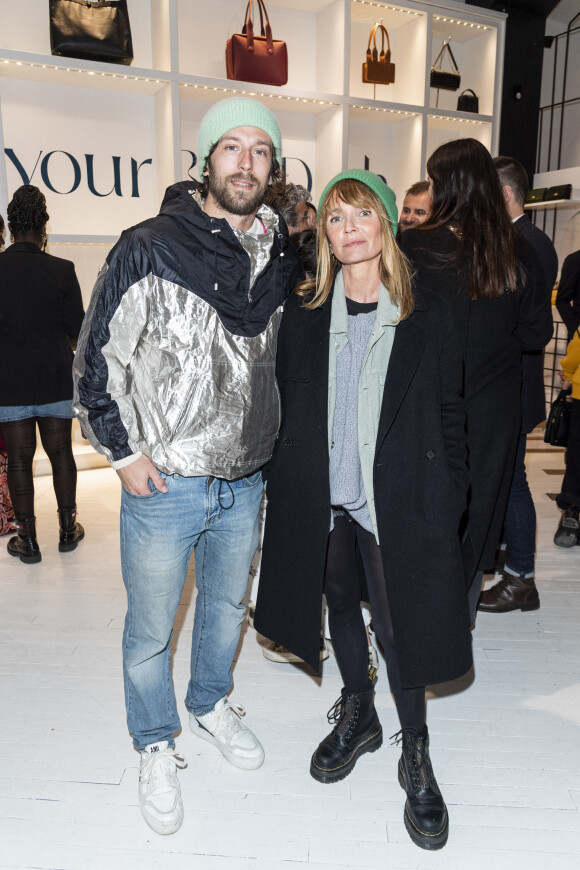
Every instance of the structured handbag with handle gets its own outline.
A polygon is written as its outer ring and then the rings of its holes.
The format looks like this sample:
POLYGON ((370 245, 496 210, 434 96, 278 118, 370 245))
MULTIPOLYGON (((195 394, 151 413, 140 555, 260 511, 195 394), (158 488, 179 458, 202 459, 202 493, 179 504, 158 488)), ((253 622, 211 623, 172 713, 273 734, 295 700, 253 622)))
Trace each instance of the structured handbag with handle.
POLYGON ((242 33, 235 33, 226 43, 226 66, 228 79, 270 85, 281 86, 286 84, 288 79, 288 59, 286 42, 273 38, 267 12, 263 0, 256 0, 260 16, 260 36, 255 36, 252 13, 252 0, 248 0, 242 33))
POLYGON ((366 60, 362 66, 362 80, 365 83, 382 84, 390 84, 395 82, 395 64, 391 62, 391 54, 389 34, 384 25, 378 23, 373 26, 370 33, 366 55, 366 60), (379 55, 376 43, 376 37, 379 30, 381 34, 381 50, 379 55), (385 35, 387 42, 387 50, 385 53, 385 35))
POLYGON ((133 59, 133 49, 127 4, 127 0, 98 0, 94 2, 87 0, 50 0, 50 31, 51 51, 54 55, 129 65, 133 59))
POLYGON ((444 40, 441 50, 431 67, 430 76, 430 86, 436 88, 444 90, 455 91, 459 89, 461 80, 459 70, 451 48, 448 42, 444 40), (448 54, 455 70, 448 71, 441 69, 444 58, 448 54))
POLYGON ((462 92, 458 98, 457 106, 457 110, 460 111, 475 113, 479 113, 479 102, 478 97, 472 89, 467 89, 462 92))
POLYGON ((571 394, 566 390, 561 390, 551 406, 547 420, 544 435, 544 442, 557 446, 563 447, 567 446, 570 421, 571 407, 571 402, 567 401, 567 397, 571 394))

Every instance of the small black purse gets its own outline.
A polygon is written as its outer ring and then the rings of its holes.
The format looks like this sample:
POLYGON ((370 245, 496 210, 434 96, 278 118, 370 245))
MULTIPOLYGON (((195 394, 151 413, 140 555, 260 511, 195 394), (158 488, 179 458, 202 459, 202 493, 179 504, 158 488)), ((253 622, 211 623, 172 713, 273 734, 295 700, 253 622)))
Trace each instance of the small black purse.
POLYGON ((479 102, 478 97, 472 89, 467 89, 462 92, 458 98, 457 106, 457 110, 460 111, 475 113, 479 113, 479 102))
POLYGON ((544 442, 553 446, 566 447, 568 442, 571 408, 571 402, 567 402, 567 397, 571 394, 566 390, 561 390, 551 406, 546 423, 544 435, 544 442))
POLYGON ((59 0, 50 0, 50 33, 51 51, 53 55, 128 65, 133 61, 133 47, 127 5, 127 0, 59 0))
POLYGON ((443 46, 437 57, 431 66, 430 75, 430 87, 444 90, 455 91, 459 89, 461 80, 459 70, 449 43, 443 40, 443 46), (455 70, 451 71, 443 70, 441 67, 446 54, 448 54, 455 70))

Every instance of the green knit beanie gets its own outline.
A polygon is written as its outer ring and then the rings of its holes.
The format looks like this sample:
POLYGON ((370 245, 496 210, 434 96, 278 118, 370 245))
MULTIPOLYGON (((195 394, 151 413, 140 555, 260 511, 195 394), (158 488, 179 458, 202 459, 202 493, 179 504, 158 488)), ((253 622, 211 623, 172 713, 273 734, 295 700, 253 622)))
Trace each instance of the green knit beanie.
POLYGON ((347 169, 336 175, 325 187, 319 201, 319 210, 320 210, 327 196, 336 183, 342 180, 349 179, 355 180, 364 184, 372 190, 379 198, 383 204, 392 224, 393 232, 396 233, 398 224, 398 210, 396 204, 396 197, 394 191, 384 183, 378 175, 367 170, 359 169, 347 169))
POLYGON ((210 151, 223 135, 236 127, 249 126, 257 127, 268 135, 272 142, 277 160, 281 162, 281 134, 277 120, 270 110, 257 100, 235 97, 222 100, 216 103, 207 111, 202 120, 199 132, 197 157, 198 161, 198 170, 201 178, 210 151))

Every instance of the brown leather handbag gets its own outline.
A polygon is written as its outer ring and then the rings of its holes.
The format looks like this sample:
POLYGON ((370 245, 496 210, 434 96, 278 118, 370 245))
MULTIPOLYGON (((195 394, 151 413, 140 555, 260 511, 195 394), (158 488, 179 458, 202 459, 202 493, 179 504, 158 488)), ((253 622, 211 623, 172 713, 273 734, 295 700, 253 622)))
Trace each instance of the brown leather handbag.
POLYGON ((376 23, 373 27, 370 32, 366 56, 366 61, 362 66, 362 80, 364 83, 383 84, 395 83, 395 64, 391 62, 391 58, 390 41, 388 32, 384 25, 376 23), (381 50, 379 55, 376 43, 377 31, 380 31, 381 37, 381 50), (385 35, 387 42, 387 50, 385 53, 385 35), (371 41, 373 46, 371 51, 371 41))
POLYGON ((248 0, 242 33, 235 33, 226 43, 226 63, 228 79, 270 85, 281 86, 286 84, 288 79, 288 59, 286 42, 273 38, 267 12, 263 0, 256 0, 260 16, 260 36, 255 36, 252 13, 252 0, 248 0))

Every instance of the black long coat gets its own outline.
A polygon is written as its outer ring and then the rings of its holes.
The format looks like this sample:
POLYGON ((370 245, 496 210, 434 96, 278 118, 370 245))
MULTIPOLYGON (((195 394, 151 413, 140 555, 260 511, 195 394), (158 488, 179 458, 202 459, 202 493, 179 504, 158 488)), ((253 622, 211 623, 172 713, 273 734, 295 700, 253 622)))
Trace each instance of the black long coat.
MULTIPOLYGON (((400 660, 403 684, 409 687, 450 680, 468 671, 472 661, 468 610, 457 527, 465 506, 467 479, 463 402, 461 398, 461 344, 451 308, 435 297, 428 308, 418 297, 413 315, 397 325, 383 393, 374 464, 374 493, 386 586, 400 660)), ((328 431, 328 370, 331 297, 319 308, 305 311, 300 299, 293 295, 286 304, 279 337, 277 370, 282 400, 282 423, 275 451, 267 472, 268 505, 255 624, 260 633, 282 644, 318 669, 321 602, 330 519, 328 431)))
POLYGON ((521 234, 516 234, 516 254, 525 274, 525 282, 520 278, 515 292, 507 292, 496 299, 483 298, 469 302, 465 273, 459 273, 448 259, 457 243, 454 235, 446 226, 427 230, 411 229, 402 234, 401 248, 411 261, 415 271, 414 283, 419 292, 436 295, 456 310, 458 320, 462 322, 465 339, 464 358, 464 386, 470 482, 466 537, 463 550, 467 586, 471 583, 477 570, 484 570, 493 564, 507 504, 521 422, 521 356, 523 350, 539 350, 551 339, 553 328, 550 302, 539 260, 529 242, 521 234))

